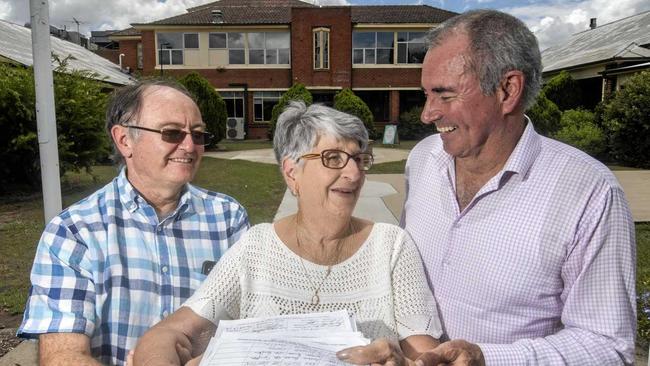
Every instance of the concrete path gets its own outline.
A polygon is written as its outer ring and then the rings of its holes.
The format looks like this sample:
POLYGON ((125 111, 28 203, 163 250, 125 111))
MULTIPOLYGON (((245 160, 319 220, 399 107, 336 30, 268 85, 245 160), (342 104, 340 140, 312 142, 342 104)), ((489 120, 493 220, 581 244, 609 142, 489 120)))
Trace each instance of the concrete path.
MULTIPOLYGON (((362 191, 361 197, 353 215, 379 222, 385 222, 394 223, 399 221, 405 195, 403 174, 367 174, 367 182, 362 191)), ((650 222, 650 170, 613 171, 623 188, 635 222, 650 222)), ((275 158, 272 149, 255 150, 228 152, 208 152, 205 156, 226 159, 239 159, 272 164, 276 164, 275 158)), ((374 147, 375 162, 379 163, 404 160, 408 157, 409 150, 374 147)), ((296 208, 295 198, 287 191, 274 219, 283 217, 295 212, 296 208)))

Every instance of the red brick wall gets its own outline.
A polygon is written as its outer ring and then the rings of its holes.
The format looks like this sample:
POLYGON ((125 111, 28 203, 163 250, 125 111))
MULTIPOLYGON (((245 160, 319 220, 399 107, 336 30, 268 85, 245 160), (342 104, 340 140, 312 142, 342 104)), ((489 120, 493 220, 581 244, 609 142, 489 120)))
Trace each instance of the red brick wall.
POLYGON ((156 63, 156 51, 155 38, 154 31, 150 30, 146 31, 141 31, 141 39, 143 46, 143 75, 149 75, 153 74, 157 70, 155 69, 156 63))
MULTIPOLYGON (((137 71, 137 45, 141 40, 123 40, 119 42, 119 50, 118 55, 119 53, 124 54, 122 61, 122 67, 125 68, 128 66, 133 71, 137 71)), ((116 62, 119 64, 119 61, 116 62)))
POLYGON ((421 68, 402 68, 398 69, 384 68, 356 68, 352 70, 352 83, 355 88, 368 87, 385 87, 420 87, 421 68))
POLYGON ((400 109, 399 111, 400 104, 400 95, 398 90, 391 90, 389 96, 390 102, 389 117, 391 122, 398 122, 399 120, 400 109))
MULTIPOLYGON (((228 69, 224 70, 208 69, 174 69, 168 68, 164 64, 163 69, 164 75, 182 76, 192 72, 196 72, 209 80, 214 87, 218 89, 231 88, 230 84, 234 83, 241 84, 245 83, 250 88, 271 88, 286 89, 290 87, 291 78, 289 69, 228 69)), ((156 76, 160 74, 160 69, 156 69, 151 72, 156 76)))
POLYGON ((292 14, 291 33, 292 37, 291 46, 292 58, 292 81, 302 83, 308 86, 339 86, 345 88, 351 87, 351 38, 352 26, 349 7, 330 7, 326 8, 292 8, 292 14), (330 70, 313 70, 313 36, 312 29, 320 27, 330 28, 330 42, 329 46, 330 54, 330 70))
POLYGON ((97 55, 102 57, 116 64, 119 64, 119 58, 120 50, 108 49, 101 48, 95 51, 94 51, 97 55))

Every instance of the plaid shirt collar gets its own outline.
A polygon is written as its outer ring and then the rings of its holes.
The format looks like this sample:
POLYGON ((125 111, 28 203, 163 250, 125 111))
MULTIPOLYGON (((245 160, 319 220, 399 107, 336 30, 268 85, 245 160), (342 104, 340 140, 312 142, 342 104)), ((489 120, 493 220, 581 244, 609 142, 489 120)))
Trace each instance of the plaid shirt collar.
MULTIPOLYGON (((118 177, 117 182, 120 199, 126 209, 132 213, 140 209, 144 211, 147 216, 152 217, 157 217, 155 210, 129 181, 126 172, 126 167, 122 168, 118 177)), ((174 219, 179 220, 188 215, 192 215, 197 213, 201 214, 203 212, 197 212, 196 207, 193 203, 191 198, 192 196, 190 190, 194 188, 195 193, 198 192, 200 197, 205 199, 208 195, 203 191, 195 188, 188 184, 184 184, 178 205, 174 211, 166 217, 161 220, 161 222, 170 219, 174 219)))

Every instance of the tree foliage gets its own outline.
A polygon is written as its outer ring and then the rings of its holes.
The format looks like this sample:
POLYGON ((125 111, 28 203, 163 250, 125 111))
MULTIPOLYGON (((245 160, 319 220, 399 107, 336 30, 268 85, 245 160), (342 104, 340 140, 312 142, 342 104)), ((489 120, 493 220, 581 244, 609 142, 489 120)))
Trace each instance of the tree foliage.
POLYGON ((553 77, 544 85, 543 90, 547 98, 554 103, 562 112, 570 109, 576 109, 582 106, 582 91, 579 84, 574 80, 568 71, 564 70, 553 77))
POLYGON ((602 156, 606 148, 606 138, 601 128, 596 125, 595 120, 595 113, 586 110, 579 109, 575 110, 567 110, 562 113, 561 124, 561 128, 555 133, 553 137, 577 148, 593 156, 597 157, 602 156))
POLYGON ((274 135, 275 129, 279 115, 282 113, 290 101, 297 100, 304 101, 307 106, 311 105, 313 101, 313 98, 311 94, 302 83, 296 83, 284 93, 276 105, 272 108, 272 116, 268 132, 268 137, 272 140, 274 135))
MULTIPOLYGON (((67 70, 67 61, 58 59, 59 64, 54 73, 55 108, 60 166, 60 175, 70 170, 90 169, 93 164, 106 158, 109 153, 109 141, 104 130, 104 115, 107 96, 102 91, 105 85, 90 78, 96 76, 88 72, 67 70)), ((40 184, 39 144, 38 143, 33 69, 5 64, 0 64, 0 118, 0 128, 3 132, 0 136, 0 186, 6 189, 16 185, 36 187, 40 184)))
POLYGON ((434 124, 425 125, 421 120, 421 115, 423 107, 415 107, 400 114, 399 119, 398 131, 400 139, 405 140, 419 140, 437 132, 434 124))
POLYGON ((345 88, 337 93, 334 98, 334 108, 338 110, 358 117, 364 124, 368 132, 370 139, 376 139, 378 136, 374 126, 374 119, 371 111, 364 101, 353 93, 349 88, 345 88))
POLYGON ((644 71, 633 76, 624 84, 624 88, 616 92, 614 96, 605 106, 604 119, 603 123, 609 138, 610 155, 619 163, 640 168, 650 168, 650 71, 644 71))
POLYGON ((552 101, 548 99, 543 91, 538 94, 538 96, 535 103, 526 113, 530 118, 537 132, 546 136, 550 136, 560 128, 561 112, 557 106, 552 101))
POLYGON ((196 72, 191 72, 180 79, 179 82, 185 86, 194 97, 201 112, 203 120, 206 124, 206 130, 210 133, 215 135, 210 145, 215 145, 225 137, 227 115, 226 104, 218 93, 208 80, 196 72))

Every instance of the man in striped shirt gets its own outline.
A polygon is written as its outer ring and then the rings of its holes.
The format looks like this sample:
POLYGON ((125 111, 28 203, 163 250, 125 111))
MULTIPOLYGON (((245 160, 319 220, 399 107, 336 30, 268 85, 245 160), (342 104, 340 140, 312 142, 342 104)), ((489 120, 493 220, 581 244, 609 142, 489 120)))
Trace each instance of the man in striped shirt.
POLYGON ((118 176, 97 192, 64 210, 47 225, 38 245, 31 276, 32 284, 23 322, 17 333, 22 337, 39 338, 39 360, 41 365, 68 365, 125 364, 129 351, 146 330, 179 307, 199 286, 205 277, 201 267, 215 261, 233 244, 249 226, 247 215, 243 207, 231 197, 201 189, 190 184, 198 168, 204 149, 211 136, 206 131, 199 109, 188 92, 178 84, 160 81, 148 81, 124 87, 114 94, 107 110, 107 130, 113 142, 116 154, 123 166, 118 176))

